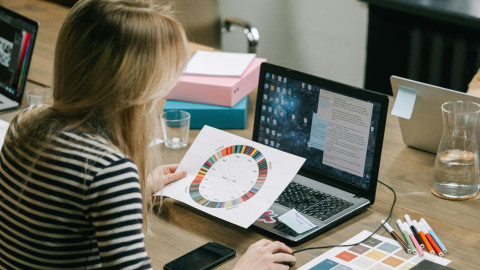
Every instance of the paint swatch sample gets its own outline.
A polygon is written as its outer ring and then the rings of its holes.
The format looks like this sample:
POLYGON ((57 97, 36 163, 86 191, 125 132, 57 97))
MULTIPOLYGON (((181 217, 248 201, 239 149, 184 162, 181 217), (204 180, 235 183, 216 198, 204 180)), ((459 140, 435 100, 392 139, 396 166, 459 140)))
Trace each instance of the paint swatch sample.
MULTIPOLYGON (((424 257, 419 256, 406 253, 398 243, 394 239, 385 237, 376 234, 362 243, 354 246, 333 248, 299 268, 299 270, 341 270, 364 269, 380 270, 381 269, 410 269, 425 259, 444 266, 452 262, 447 259, 425 253, 424 257)), ((356 243, 364 239, 372 233, 368 231, 363 231, 342 244, 356 243)))

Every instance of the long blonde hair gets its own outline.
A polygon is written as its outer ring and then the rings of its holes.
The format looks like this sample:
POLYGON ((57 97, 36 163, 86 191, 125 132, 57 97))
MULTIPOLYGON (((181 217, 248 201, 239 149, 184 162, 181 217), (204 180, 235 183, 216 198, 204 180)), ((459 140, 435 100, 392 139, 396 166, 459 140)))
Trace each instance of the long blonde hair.
MULTIPOLYGON (((46 130, 49 136, 57 134, 67 129, 80 128, 104 138, 128 157, 137 165, 144 199, 144 220, 146 211, 145 202, 149 201, 146 196, 145 185, 148 173, 158 166, 158 155, 152 154, 148 146, 150 141, 159 134, 158 103, 174 85, 182 71, 187 58, 187 43, 182 25, 173 17, 169 6, 156 4, 149 0, 80 0, 70 11, 61 27, 56 46, 54 66, 53 105, 29 121, 32 131, 46 130)), ((39 139, 43 136, 29 136, 29 140, 39 139)), ((35 132, 26 132, 31 135, 35 132)))

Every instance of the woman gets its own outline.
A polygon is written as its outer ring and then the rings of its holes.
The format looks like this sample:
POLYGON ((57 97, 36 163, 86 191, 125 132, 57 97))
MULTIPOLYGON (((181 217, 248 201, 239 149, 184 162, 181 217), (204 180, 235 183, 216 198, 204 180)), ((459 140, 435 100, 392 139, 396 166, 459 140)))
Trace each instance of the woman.
MULTIPOLYGON (((68 14, 60 31, 55 52, 53 105, 28 108, 20 113, 12 122, 2 149, 0 159, 0 268, 150 268, 150 259, 146 253, 143 241, 147 206, 154 192, 170 182, 183 178, 187 172, 175 172, 176 165, 158 167, 158 154, 153 153, 155 148, 146 147, 158 132, 158 102, 172 88, 182 71, 187 58, 185 34, 182 27, 172 16, 168 7, 153 4, 151 0, 80 0, 68 14)), ((291 249, 281 243, 261 240, 250 247, 236 265, 237 269, 255 268, 284 269, 288 267, 275 262, 296 260, 291 249)))
POLYGON ((480 69, 478 69, 476 73, 469 83, 468 86, 467 93, 471 95, 480 96, 480 69))

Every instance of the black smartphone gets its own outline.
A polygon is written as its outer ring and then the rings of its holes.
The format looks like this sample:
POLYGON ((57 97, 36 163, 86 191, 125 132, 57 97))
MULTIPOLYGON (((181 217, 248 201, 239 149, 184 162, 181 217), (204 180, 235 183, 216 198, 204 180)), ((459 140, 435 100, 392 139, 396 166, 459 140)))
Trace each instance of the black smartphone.
POLYGON ((192 270, 204 270, 211 269, 216 266, 230 258, 234 257, 236 253, 234 249, 225 246, 215 242, 209 242, 170 262, 163 266, 165 270, 183 270, 187 269, 192 270))

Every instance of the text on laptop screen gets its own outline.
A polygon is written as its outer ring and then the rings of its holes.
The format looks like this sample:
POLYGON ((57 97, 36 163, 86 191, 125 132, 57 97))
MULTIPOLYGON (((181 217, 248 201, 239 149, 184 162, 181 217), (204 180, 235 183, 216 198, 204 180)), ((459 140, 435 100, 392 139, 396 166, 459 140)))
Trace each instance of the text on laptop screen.
POLYGON ((2 93, 6 93, 12 96, 22 95, 23 85, 26 81, 29 63, 33 48, 33 41, 35 38, 37 28, 17 18, 11 16, 2 9, 0 12, 0 90, 2 93))
POLYGON ((261 114, 257 137, 259 142, 284 151, 307 158, 304 168, 319 171, 326 175, 365 189, 369 188, 377 134, 377 129, 380 118, 381 104, 367 100, 349 97, 329 89, 266 72, 265 74, 261 107, 261 114))

